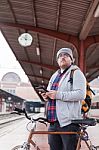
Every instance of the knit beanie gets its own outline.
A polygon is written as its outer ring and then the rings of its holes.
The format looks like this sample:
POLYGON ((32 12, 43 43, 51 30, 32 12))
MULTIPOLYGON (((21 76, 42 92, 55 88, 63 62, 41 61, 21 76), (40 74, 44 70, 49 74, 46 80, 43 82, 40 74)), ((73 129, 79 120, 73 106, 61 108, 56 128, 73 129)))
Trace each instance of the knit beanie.
POLYGON ((72 50, 69 48, 61 48, 57 53, 57 59, 61 53, 67 53, 70 57, 72 61, 74 60, 73 57, 72 50))

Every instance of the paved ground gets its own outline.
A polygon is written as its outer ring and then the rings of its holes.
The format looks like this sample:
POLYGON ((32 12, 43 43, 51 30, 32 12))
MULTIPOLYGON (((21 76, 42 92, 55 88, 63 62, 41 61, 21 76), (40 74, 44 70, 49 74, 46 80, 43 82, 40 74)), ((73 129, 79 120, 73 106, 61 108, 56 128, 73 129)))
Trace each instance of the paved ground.
POLYGON ((9 124, 6 126, 2 128, 0 128, 0 150, 10 150, 15 146, 21 144, 25 141, 27 140, 28 132, 26 129, 26 125, 28 122, 28 120, 24 119, 22 120, 20 120, 16 122, 14 122, 10 124, 9 124))

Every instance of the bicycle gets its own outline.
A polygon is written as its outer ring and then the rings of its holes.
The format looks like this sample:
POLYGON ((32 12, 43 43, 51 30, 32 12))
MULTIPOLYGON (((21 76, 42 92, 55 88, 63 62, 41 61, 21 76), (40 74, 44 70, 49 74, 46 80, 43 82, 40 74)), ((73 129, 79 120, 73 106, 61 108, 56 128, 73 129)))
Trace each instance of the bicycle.
POLYGON ((99 146, 97 146, 93 145, 86 130, 88 126, 95 126, 99 120, 97 120, 93 118, 89 118, 76 120, 72 120, 72 123, 77 124, 81 125, 80 126, 80 131, 78 132, 59 132, 43 131, 38 131, 34 130, 36 129, 36 123, 39 122, 44 124, 47 125, 48 121, 46 118, 38 117, 40 118, 35 119, 27 115, 26 111, 24 110, 26 109, 20 110, 22 109, 15 108, 15 111, 19 114, 24 113, 26 118, 30 120, 32 121, 30 121, 33 125, 32 129, 30 131, 28 138, 28 140, 21 145, 18 145, 11 149, 12 150, 33 150, 33 148, 31 148, 31 144, 35 149, 36 150, 40 150, 40 148, 33 140, 33 138, 32 140, 34 134, 77 134, 78 136, 78 141, 76 150, 80 150, 81 148, 81 142, 84 141, 88 149, 89 150, 99 150, 99 146))

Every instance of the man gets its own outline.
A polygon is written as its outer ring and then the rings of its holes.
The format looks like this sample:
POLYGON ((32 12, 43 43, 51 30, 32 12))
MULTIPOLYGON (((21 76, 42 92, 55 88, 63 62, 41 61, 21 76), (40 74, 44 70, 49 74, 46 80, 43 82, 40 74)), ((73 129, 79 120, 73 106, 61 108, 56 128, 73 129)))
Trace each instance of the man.
MULTIPOLYGON (((48 101, 47 110, 47 116, 50 123, 49 130, 50 131, 62 131, 60 132, 69 131, 79 131, 79 125, 76 125, 72 123, 71 124, 71 120, 76 119, 80 119, 81 117, 81 101, 85 98, 86 94, 86 80, 83 74, 80 69, 80 68, 75 65, 73 65, 74 60, 72 52, 73 51, 69 48, 61 48, 57 53, 57 62, 60 68, 60 69, 55 72, 52 76, 49 82, 47 89, 50 92, 43 93, 41 94, 45 101, 48 101), (75 70, 73 74, 73 83, 71 86, 70 73, 71 75, 71 70, 75 70)), ((77 135, 66 135, 59 134, 61 135, 48 135, 48 141, 50 146, 50 150, 76 150, 77 140, 77 135)))

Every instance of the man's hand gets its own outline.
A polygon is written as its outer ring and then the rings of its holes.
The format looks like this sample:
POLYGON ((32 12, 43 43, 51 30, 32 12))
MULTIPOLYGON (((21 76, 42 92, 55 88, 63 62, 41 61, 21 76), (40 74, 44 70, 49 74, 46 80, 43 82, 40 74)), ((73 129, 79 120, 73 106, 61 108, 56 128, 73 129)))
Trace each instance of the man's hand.
POLYGON ((50 92, 46 92, 46 96, 47 96, 51 99, 55 99, 57 91, 53 90, 48 91, 50 92))

